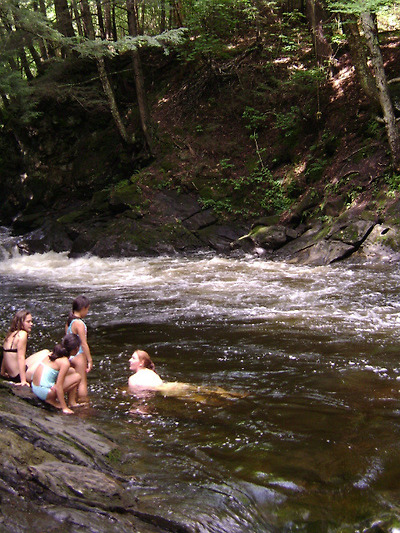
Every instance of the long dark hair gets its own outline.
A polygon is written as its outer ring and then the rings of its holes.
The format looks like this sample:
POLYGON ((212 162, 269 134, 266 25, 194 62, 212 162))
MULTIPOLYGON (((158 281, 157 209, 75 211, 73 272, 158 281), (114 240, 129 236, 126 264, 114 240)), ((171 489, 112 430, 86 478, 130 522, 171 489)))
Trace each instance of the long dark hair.
POLYGON ((14 316, 10 325, 10 327, 6 336, 6 338, 12 333, 15 331, 24 330, 23 326, 23 322, 24 322, 27 316, 31 314, 28 310, 19 310, 14 316))
POLYGON ((90 303, 89 299, 85 296, 84 295, 80 295, 73 300, 72 305, 72 311, 69 313, 67 322, 69 326, 70 324, 75 317, 74 313, 80 311, 84 308, 89 307, 90 303))
POLYGON ((72 351, 77 349, 80 345, 80 340, 78 335, 74 334, 68 334, 63 337, 62 341, 55 346, 52 352, 49 356, 50 361, 54 361, 59 358, 64 357, 68 357, 72 351))

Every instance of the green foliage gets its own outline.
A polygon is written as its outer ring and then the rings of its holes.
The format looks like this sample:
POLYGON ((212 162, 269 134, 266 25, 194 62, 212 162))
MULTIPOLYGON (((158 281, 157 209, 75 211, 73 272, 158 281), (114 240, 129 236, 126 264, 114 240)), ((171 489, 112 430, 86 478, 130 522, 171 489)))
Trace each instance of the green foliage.
POLYGON ((287 196, 281 182, 273 177, 272 173, 268 169, 262 168, 258 168, 249 175, 245 176, 222 178, 218 187, 213 187, 214 197, 201 197, 201 203, 205 208, 212 207, 218 214, 223 216, 228 214, 248 218, 252 216, 258 216, 267 212, 269 214, 277 214, 288 208, 291 202, 287 196))
POLYGON ((306 69, 297 69, 292 72, 291 77, 291 83, 295 83, 303 91, 306 89, 310 89, 315 90, 317 84, 325 83, 327 74, 325 69, 321 66, 317 66, 306 69))
POLYGON ((298 136, 299 132, 301 128, 301 117, 300 108, 297 106, 291 106, 290 110, 285 113, 276 113, 275 117, 276 119, 275 125, 282 133, 284 138, 289 141, 294 141, 298 136))
POLYGON ((389 174, 385 176, 385 180, 389 186, 389 190, 397 192, 400 192, 400 175, 395 173, 391 174, 389 174))
POLYGON ((9 98, 7 107, 2 107, 0 116, 3 123, 7 123, 11 121, 15 126, 18 123, 22 125, 27 125, 40 114, 36 111, 37 102, 34 97, 32 88, 22 79, 19 73, 8 69, 4 65, 0 65, 0 93, 9 98))
POLYGON ((370 137, 375 138, 379 137, 382 131, 382 125, 378 121, 374 119, 370 119, 365 130, 365 134, 370 137))
POLYGON ((364 12, 369 12, 376 13, 382 9, 389 6, 393 5, 393 0, 330 0, 326 0, 328 6, 331 11, 336 12, 359 15, 364 12))
POLYGON ((323 158, 318 158, 313 161, 308 165, 305 173, 306 177, 306 180, 308 184, 317 182, 321 179, 324 171, 327 165, 327 160, 323 158))
POLYGON ((234 168, 234 164, 231 163, 229 158, 225 158, 220 160, 219 165, 222 169, 226 170, 234 168))
POLYGON ((265 126, 267 115, 249 106, 246 106, 245 110, 242 115, 246 122, 246 128, 252 131, 257 131, 265 126))
POLYGON ((185 28, 180 28, 154 36, 144 35, 140 35, 136 37, 126 36, 114 42, 102 40, 95 40, 75 38, 68 41, 74 51, 78 52, 82 57, 86 57, 94 59, 98 59, 102 57, 112 57, 130 51, 134 51, 140 48, 148 47, 149 48, 163 48, 165 53, 168 54, 168 46, 175 46, 182 43, 186 39, 187 31, 185 28))
POLYGON ((258 13, 257 9, 250 0, 195 0, 190 3, 187 15, 185 19, 185 23, 192 37, 187 47, 182 53, 183 58, 188 61, 192 61, 198 58, 207 59, 221 57, 227 57, 229 54, 229 43, 232 37, 244 33, 245 31, 254 20, 258 13))

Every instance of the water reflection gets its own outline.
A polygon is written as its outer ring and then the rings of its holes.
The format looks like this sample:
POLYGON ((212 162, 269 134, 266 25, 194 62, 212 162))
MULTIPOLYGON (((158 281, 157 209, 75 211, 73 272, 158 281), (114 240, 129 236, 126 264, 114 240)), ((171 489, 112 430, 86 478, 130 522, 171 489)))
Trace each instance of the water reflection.
POLYGON ((167 509, 204 532, 327 531, 361 531, 377 520, 385 520, 392 532, 398 515, 400 454, 398 449, 400 421, 398 351, 399 269, 387 266, 357 265, 311 268, 291 266, 252 259, 238 260, 205 256, 190 258, 70 259, 62 253, 6 257, 0 264, 2 306, 0 325, 4 330, 16 308, 30 307, 36 323, 30 342, 31 350, 52 346, 61 335, 72 297, 84 291, 93 302, 87 321, 95 367, 89 376, 91 407, 78 413, 118 442, 122 451, 120 469, 138 479, 142 503, 167 509), (157 365, 157 371, 165 381, 186 383, 189 387, 167 394, 160 391, 140 397, 126 393, 129 354, 138 347, 148 350, 157 365))

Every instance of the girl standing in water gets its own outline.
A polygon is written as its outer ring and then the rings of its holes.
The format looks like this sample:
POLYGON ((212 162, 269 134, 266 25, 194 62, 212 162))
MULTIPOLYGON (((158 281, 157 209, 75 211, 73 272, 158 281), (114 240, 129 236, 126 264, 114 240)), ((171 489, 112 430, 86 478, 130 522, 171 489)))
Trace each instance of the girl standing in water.
POLYGON ((62 409, 64 414, 73 414, 73 411, 66 404, 64 395, 74 391, 79 385, 81 378, 77 372, 70 372, 70 366, 69 357, 75 355, 78 351, 80 343, 79 337, 74 334, 67 334, 63 339, 61 343, 56 345, 53 350, 38 363, 32 377, 32 391, 37 397, 55 407, 62 409))
POLYGON ((27 340, 32 328, 32 316, 30 312, 26 310, 20 310, 15 315, 11 323, 10 327, 3 344, 3 357, 1 365, 1 375, 5 378, 19 385, 29 385, 26 379, 26 364, 25 360, 27 344, 27 340))
POLYGON ((77 334, 80 340, 80 346, 76 355, 70 357, 70 361, 71 365, 81 377, 78 389, 78 401, 86 402, 88 398, 87 381, 87 374, 92 368, 93 364, 89 346, 87 342, 87 328, 83 318, 85 318, 88 313, 90 306, 89 300, 85 296, 81 295, 73 300, 72 306, 72 310, 69 315, 65 330, 67 334, 77 334))

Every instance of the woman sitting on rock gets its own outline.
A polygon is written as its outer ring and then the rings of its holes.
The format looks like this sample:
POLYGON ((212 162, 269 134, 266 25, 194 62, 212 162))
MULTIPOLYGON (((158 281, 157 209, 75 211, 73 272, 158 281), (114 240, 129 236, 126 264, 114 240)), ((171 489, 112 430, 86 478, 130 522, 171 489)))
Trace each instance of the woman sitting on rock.
POLYGON ((26 360, 25 362, 27 344, 27 340, 32 328, 32 316, 30 312, 26 310, 20 310, 15 315, 11 323, 10 327, 3 344, 3 357, 1 365, 1 376, 19 385, 29 385, 26 379, 26 360))
MULTIPOLYGON (((81 379, 80 375, 74 371, 70 371, 70 366, 69 357, 74 355, 78 352, 80 344, 79 336, 73 334, 67 334, 63 339, 61 344, 57 344, 51 352, 34 365, 31 387, 34 394, 42 400, 57 408, 61 408, 64 414, 72 414, 73 412, 67 405, 64 397, 65 393, 74 392, 74 397, 81 379)), ((70 401, 70 406, 74 405, 70 401)))

